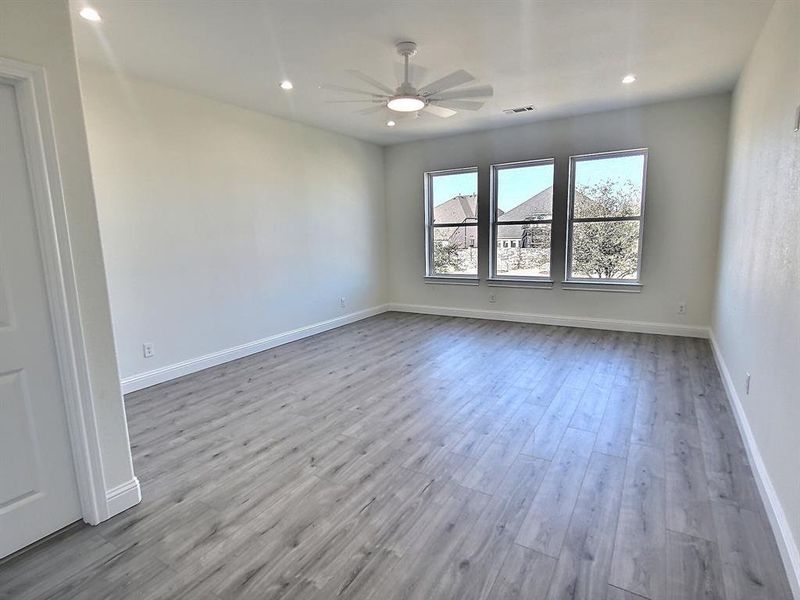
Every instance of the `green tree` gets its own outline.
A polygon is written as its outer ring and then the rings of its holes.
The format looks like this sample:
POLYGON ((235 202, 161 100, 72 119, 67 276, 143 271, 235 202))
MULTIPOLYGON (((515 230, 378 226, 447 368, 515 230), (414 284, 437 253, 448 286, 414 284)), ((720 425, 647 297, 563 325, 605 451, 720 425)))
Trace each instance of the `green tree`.
MULTIPOLYGON (((574 275, 593 278, 624 279, 635 275, 638 268, 638 251, 639 221, 605 221, 603 222, 582 222, 573 224, 572 271, 574 275)), ((625 217, 638 215, 640 203, 640 190, 629 181, 606 180, 591 186, 580 186, 576 189, 575 208, 575 218, 625 217)))
POLYGON ((519 252, 524 252, 530 267, 540 268, 550 261, 551 233, 551 225, 538 225, 534 222, 529 225, 523 225, 523 241, 527 246, 519 252))
POLYGON ((436 240, 434 244, 433 252, 434 270, 437 273, 446 273, 461 272, 465 270, 466 266, 466 262, 457 244, 453 243, 448 240, 440 241, 436 240))

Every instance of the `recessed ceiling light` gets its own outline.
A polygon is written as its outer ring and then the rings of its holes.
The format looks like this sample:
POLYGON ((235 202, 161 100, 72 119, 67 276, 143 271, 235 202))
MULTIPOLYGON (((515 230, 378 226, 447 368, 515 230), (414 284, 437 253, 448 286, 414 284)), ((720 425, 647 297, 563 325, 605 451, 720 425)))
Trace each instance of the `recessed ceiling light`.
POLYGON ((83 18, 89 21, 96 22, 100 22, 102 19, 98 11, 93 8, 89 7, 84 7, 79 11, 79 15, 83 18))
POLYGON ((283 80, 280 84, 280 87, 284 90, 291 90, 293 89, 293 85, 291 81, 287 80, 283 80))
POLYGON ((393 120, 390 120, 385 124, 389 127, 394 127, 396 124, 397 123, 393 120))
POLYGON ((625 75, 622 79, 622 83, 626 84, 630 84, 636 82, 637 78, 635 74, 630 73, 630 74, 625 75))

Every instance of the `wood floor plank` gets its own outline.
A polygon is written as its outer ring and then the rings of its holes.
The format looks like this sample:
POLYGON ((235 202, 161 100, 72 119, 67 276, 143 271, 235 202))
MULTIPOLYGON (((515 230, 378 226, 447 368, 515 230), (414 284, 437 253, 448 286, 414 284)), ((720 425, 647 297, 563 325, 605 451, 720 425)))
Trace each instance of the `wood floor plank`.
POLYGON ((13 559, 11 563, 0 563, 0 598, 24 600, 46 597, 83 572, 93 573, 99 564, 118 553, 118 549, 96 533, 92 528, 79 524, 57 534, 44 543, 34 547, 13 559))
POLYGON ((622 358, 622 345, 619 331, 604 336, 604 342, 602 346, 602 353, 597 368, 591 377, 570 423, 570 427, 597 432, 604 413, 607 401, 612 389, 613 381, 622 358))
POLYGON ((545 600, 551 577, 555 568, 556 559, 519 545, 514 545, 510 550, 499 574, 493 586, 490 597, 507 600, 545 600))
POLYGON ((700 600, 725 600, 725 596, 720 558, 716 543, 668 530, 667 537, 667 600, 682 600, 688 598, 700 600))
POLYGON ((484 600, 490 597, 491 589, 509 551, 513 543, 513 533, 507 525, 508 521, 513 518, 510 508, 511 499, 496 497, 491 499, 473 528, 468 531, 448 561, 438 573, 435 588, 429 592, 428 598, 435 598, 459 600, 484 600))
POLYGON ((628 456, 621 507, 614 546, 614 552, 609 582, 616 587, 639 594, 651 600, 664 600, 666 593, 666 545, 664 457, 660 450, 649 446, 632 445, 628 456))
POLYGON ((641 596, 633 593, 619 588, 611 585, 609 585, 607 589, 607 593, 606 600, 649 600, 641 596))
POLYGON ((715 534, 708 492, 709 485, 707 480, 698 431, 694 423, 680 424, 671 421, 667 426, 666 478, 666 525, 670 530, 711 541, 715 539, 715 534))
POLYGON ((543 480, 550 465, 549 461, 519 455, 498 486, 494 491, 493 495, 502 498, 510 498, 512 502, 508 509, 516 511, 516 516, 513 522, 508 525, 514 529, 516 535, 543 480))
POLYGON ((398 565, 397 572, 388 572, 375 587, 372 593, 377 598, 429 598, 431 591, 435 588, 449 558, 472 528, 488 504, 490 496, 460 487, 446 502, 440 509, 434 519, 429 522, 425 535, 419 535, 413 547, 413 551, 408 553, 409 560, 406 564, 398 565))
POLYGON ((785 576, 780 576, 783 571, 782 563, 768 523, 758 514, 746 509, 738 508, 727 503, 714 502, 712 506, 719 542, 723 576, 727 600, 791 600, 791 594, 785 576))
POLYGON ((632 428, 631 441, 633 443, 663 447, 666 437, 666 425, 668 421, 669 397, 672 393, 671 382, 671 373, 676 367, 676 355, 665 336, 658 336, 652 341, 650 358, 645 368, 646 376, 642 378, 637 394, 636 407, 632 428))
POLYGON ((788 582, 709 346, 706 340, 425 315, 387 313, 128 395, 126 405, 135 469, 143 487, 143 503, 96 527, 77 525, 0 564, 0 600, 264 600, 439 600, 574 599, 608 600, 789 599, 788 582))
POLYGON ((485 452, 467 472, 460 476, 458 480, 461 485, 488 494, 493 494, 518 455, 514 447, 500 443, 492 443, 485 452))
POLYGON ((555 454, 561 440, 568 426, 574 412, 580 400, 583 391, 569 386, 563 386, 553 399, 538 423, 530 437, 521 450, 523 454, 551 460, 555 454))
POLYGON ((591 458, 558 560, 547 598, 551 600, 559 600, 563 598, 591 600, 601 597, 606 591, 614 544, 614 534, 616 529, 625 470, 625 459, 594 453, 591 458))
POLYGON ((553 557, 558 557, 588 464, 594 442, 595 435, 590 432, 569 428, 562 439, 558 450, 533 501, 516 539, 516 543, 553 557))
POLYGON ((602 421, 598 430, 594 449, 599 452, 624 458, 627 456, 632 428, 632 424, 636 407, 638 380, 633 380, 623 375, 617 377, 614 381, 614 388, 607 402, 602 421))
POLYGON ((611 372, 604 372, 595 376, 583 393, 569 424, 570 427, 595 432, 599 429, 612 388, 614 376, 611 372))

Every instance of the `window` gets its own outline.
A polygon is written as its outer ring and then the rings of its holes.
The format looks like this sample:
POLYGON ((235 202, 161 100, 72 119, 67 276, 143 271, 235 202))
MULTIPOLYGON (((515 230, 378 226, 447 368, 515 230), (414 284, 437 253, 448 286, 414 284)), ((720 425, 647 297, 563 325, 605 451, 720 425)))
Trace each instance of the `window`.
POLYGON ((550 280, 550 272, 554 163, 552 159, 493 165, 491 171, 492 184, 491 205, 491 237, 498 242, 489 244, 493 251, 490 260, 490 278, 496 280, 550 280))
POLYGON ((477 278, 478 259, 477 168, 469 168, 425 173, 426 237, 427 277, 477 278))
POLYGON ((633 150, 571 157, 570 162, 570 185, 568 220, 567 281, 601 280, 605 282, 638 283, 640 277, 644 198, 647 157, 647 149, 633 150))

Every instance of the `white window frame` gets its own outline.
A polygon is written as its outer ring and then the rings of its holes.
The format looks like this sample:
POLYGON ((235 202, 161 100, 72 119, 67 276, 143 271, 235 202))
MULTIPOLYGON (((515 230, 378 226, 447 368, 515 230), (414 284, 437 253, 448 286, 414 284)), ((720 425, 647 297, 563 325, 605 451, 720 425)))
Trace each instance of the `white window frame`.
POLYGON ((479 274, 471 275, 438 273, 434 272, 433 253, 433 242, 434 238, 433 231, 435 227, 451 227, 456 226, 475 227, 476 235, 476 242, 475 247, 480 254, 480 245, 478 241, 480 232, 479 202, 480 198, 478 193, 476 203, 476 224, 434 224, 433 208, 432 185, 433 178, 438 176, 468 173, 475 173, 478 177, 478 166, 424 172, 424 200, 425 222, 425 248, 426 264, 425 279, 430 282, 437 283, 456 283, 477 285, 480 281, 479 274))
POLYGON ((565 274, 565 284, 607 286, 611 288, 615 286, 641 287, 642 271, 642 254, 644 243, 645 202, 646 192, 648 153, 648 148, 636 148, 632 149, 570 156, 567 218, 565 274), (622 157, 627 156, 643 156, 640 211, 638 217, 574 218, 575 169, 577 162, 622 157), (581 277, 574 277, 571 271, 572 261, 573 229, 574 223, 589 222, 620 222, 624 221, 639 221, 637 261, 637 279, 604 279, 581 277))
MULTIPOLYGON (((498 172, 502 170, 542 165, 551 165, 555 168, 555 158, 545 158, 520 161, 492 164, 490 170, 490 224, 489 231, 490 241, 489 246, 490 250, 489 257, 489 282, 500 285, 542 286, 552 287, 553 245, 553 211, 555 200, 555 194, 551 202, 551 218, 537 221, 523 221, 499 222, 497 216, 498 172), (500 242, 498 235, 498 226, 502 225, 531 224, 549 224, 551 228, 550 257, 550 276, 532 277, 508 275, 498 275, 496 271, 497 259, 497 252, 500 242)), ((552 185, 555 186, 555 170, 552 185)))

